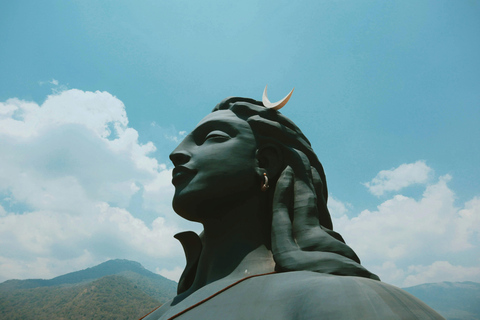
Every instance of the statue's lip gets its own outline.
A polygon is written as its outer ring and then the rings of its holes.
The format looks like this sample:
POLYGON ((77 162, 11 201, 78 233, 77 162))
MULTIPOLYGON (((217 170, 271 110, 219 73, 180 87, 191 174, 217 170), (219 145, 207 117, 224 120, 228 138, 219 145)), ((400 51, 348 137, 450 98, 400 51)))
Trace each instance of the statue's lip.
POLYGON ((196 170, 191 169, 184 166, 177 166, 173 169, 172 176, 172 185, 176 185, 185 179, 194 175, 195 175, 196 171, 196 170))

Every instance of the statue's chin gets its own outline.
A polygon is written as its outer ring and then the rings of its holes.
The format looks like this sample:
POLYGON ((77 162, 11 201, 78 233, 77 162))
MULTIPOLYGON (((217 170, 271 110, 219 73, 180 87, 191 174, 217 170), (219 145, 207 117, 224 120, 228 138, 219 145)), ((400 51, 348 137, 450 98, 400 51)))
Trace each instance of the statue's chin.
POLYGON ((187 220, 195 222, 203 223, 212 219, 216 221, 225 217, 236 208, 241 207, 253 197, 258 196, 256 188, 252 187, 246 188, 228 188, 218 189, 207 188, 197 183, 194 188, 190 186, 182 188, 177 187, 172 202, 172 207, 177 214, 187 220))
POLYGON ((177 199, 174 197, 173 201, 172 206, 175 212, 181 217, 187 220, 195 222, 200 222, 199 219, 195 205, 188 204, 193 202, 185 201, 181 201, 177 199))

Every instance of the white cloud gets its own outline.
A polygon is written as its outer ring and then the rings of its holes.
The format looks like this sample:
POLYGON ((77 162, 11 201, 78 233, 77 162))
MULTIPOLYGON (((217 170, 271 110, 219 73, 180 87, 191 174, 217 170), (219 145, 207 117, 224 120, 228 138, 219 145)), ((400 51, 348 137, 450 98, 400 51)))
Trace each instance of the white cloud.
POLYGON ((175 268, 171 270, 167 269, 164 268, 160 270, 159 268, 156 269, 156 273, 161 275, 164 277, 174 281, 178 282, 180 278, 182 273, 183 273, 184 267, 175 267, 175 268))
POLYGON ((46 84, 50 84, 54 86, 59 86, 59 81, 55 79, 51 78, 53 79, 46 81, 40 81, 37 83, 41 86, 46 84))
MULTIPOLYGON (((417 200, 398 194, 380 204, 375 211, 364 210, 354 217, 350 219, 345 212, 343 215, 332 214, 335 229, 341 234, 357 253, 367 267, 378 274, 385 281, 400 286, 418 284, 424 281, 458 281, 449 279, 469 279, 469 276, 453 278, 454 270, 473 276, 478 279, 479 262, 475 257, 479 257, 480 229, 480 199, 476 196, 459 208, 455 204, 455 193, 447 186, 452 177, 447 175, 439 177, 437 181, 426 186, 421 199, 417 200)), ((342 207, 339 200, 335 200, 334 207, 342 207)), ((422 172, 432 172, 430 168, 421 170, 422 172)), ((397 169, 389 171, 394 173, 397 169)))
POLYGON ((157 175, 157 177, 144 185, 145 191, 143 199, 145 208, 150 210, 157 211, 165 212, 167 209, 171 211, 171 200, 173 197, 174 192, 174 188, 171 182, 172 173, 172 169, 164 170, 157 175))
POLYGON ((7 213, 5 209, 4 209, 2 205, 0 205, 0 217, 5 216, 7 213))
POLYGON ((155 149, 154 143, 139 144, 137 131, 128 127, 128 120, 123 103, 107 92, 88 92, 72 89, 48 96, 42 105, 14 98, 0 103, 0 200, 0 281, 13 278, 51 277, 102 262, 110 258, 126 258, 141 262, 148 268, 156 268, 160 264, 170 268, 183 262, 182 246, 171 236, 179 230, 170 204, 173 190, 170 184, 171 172, 150 155, 155 149), (142 218, 142 213, 147 207, 160 215, 147 225, 142 218), (139 204, 133 207, 131 201, 134 196, 141 200, 139 204))
MULTIPOLYGON (((176 144, 180 143, 187 134, 187 132, 185 131, 179 131, 178 133, 168 133, 168 132, 164 134, 164 138, 172 142, 175 142, 176 144)), ((167 131, 170 131, 171 132, 171 128, 167 131)))
POLYGON ((480 282, 480 267, 465 267, 458 265, 453 265, 446 261, 436 261, 429 266, 417 265, 409 266, 408 271, 410 274, 406 278, 403 284, 406 287, 413 286, 424 283, 429 283, 443 281, 457 282, 466 281, 475 281, 480 282))
MULTIPOLYGON (((406 276, 406 271, 401 268, 398 268, 396 264, 392 261, 386 261, 380 265, 374 266, 374 268, 369 268, 373 272, 380 276, 381 280, 391 284, 395 284, 401 286, 403 283, 406 276)), ((364 265, 366 260, 363 260, 364 265)))
POLYGON ((416 161, 418 162, 407 164, 403 164, 396 168, 380 171, 375 178, 373 178, 371 182, 364 183, 371 193, 377 196, 380 196, 389 191, 398 191, 413 184, 422 184, 427 182, 430 174, 432 173, 432 169, 425 164, 425 161, 416 161))
POLYGON ((159 125, 154 121, 153 120, 150 124, 151 127, 156 129, 158 134, 162 135, 165 139, 171 142, 173 142, 177 144, 187 135, 187 131, 181 130, 183 131, 177 131, 173 125, 168 127, 163 127, 159 125))
POLYGON ((44 257, 34 257, 28 261, 14 258, 6 258, 0 255, 0 275, 5 279, 21 279, 25 277, 25 275, 31 274, 32 270, 36 270, 34 274, 36 278, 49 279, 65 272, 65 270, 76 270, 88 268, 98 263, 98 260, 93 257, 87 250, 84 253, 73 259, 63 260, 65 259, 57 259, 53 257, 46 258, 44 257))
POLYGON ((391 261, 387 261, 380 266, 377 266, 374 270, 377 274, 381 275, 383 281, 396 284, 402 287, 410 287, 425 283, 432 283, 448 281, 452 282, 473 281, 480 282, 480 267, 476 266, 470 267, 466 267, 459 265, 453 265, 447 261, 435 261, 428 265, 410 265, 405 268, 401 268, 391 261))
POLYGON ((352 205, 348 203, 344 203, 332 196, 328 196, 328 208, 330 213, 332 217, 340 217, 344 216, 348 212, 349 208, 352 208, 352 205))
MULTIPOLYGON (((111 123, 115 124, 117 130, 125 130, 128 122, 124 106, 122 102, 107 92, 86 92, 75 89, 71 89, 57 94, 48 96, 45 102, 40 106, 33 102, 28 102, 15 98, 9 99, 5 102, 0 104, 0 110, 8 110, 9 117, 0 120, 0 134, 4 134, 13 138, 27 138, 41 134, 45 128, 46 131, 59 126, 64 125, 79 124, 102 138, 107 138, 111 132, 108 126, 111 123)), ((0 111, 0 114, 5 113, 0 111)))

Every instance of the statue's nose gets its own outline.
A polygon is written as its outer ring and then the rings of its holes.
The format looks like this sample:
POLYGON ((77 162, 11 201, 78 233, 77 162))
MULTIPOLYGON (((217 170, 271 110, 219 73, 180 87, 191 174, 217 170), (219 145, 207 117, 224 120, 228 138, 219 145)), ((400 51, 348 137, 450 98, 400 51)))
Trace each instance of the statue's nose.
POLYGON ((169 157, 172 162, 174 165, 175 166, 183 165, 189 161, 191 157, 187 152, 178 150, 176 149, 171 153, 169 157))

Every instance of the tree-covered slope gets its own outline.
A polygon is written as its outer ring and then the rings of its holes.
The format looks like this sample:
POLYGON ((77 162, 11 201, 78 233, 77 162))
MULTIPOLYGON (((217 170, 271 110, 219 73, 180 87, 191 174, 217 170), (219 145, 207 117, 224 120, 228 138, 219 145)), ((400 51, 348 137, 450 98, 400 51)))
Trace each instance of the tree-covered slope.
POLYGON ((126 278, 118 275, 103 277, 95 281, 79 285, 42 287, 27 289, 17 289, 0 293, 0 319, 137 319, 151 310, 160 305, 159 301, 148 295, 126 278))
POLYGON ((176 295, 176 283, 145 269, 138 263, 126 260, 111 260, 97 266, 57 277, 49 280, 38 279, 22 280, 10 280, 0 284, 0 319, 137 319, 176 295))

